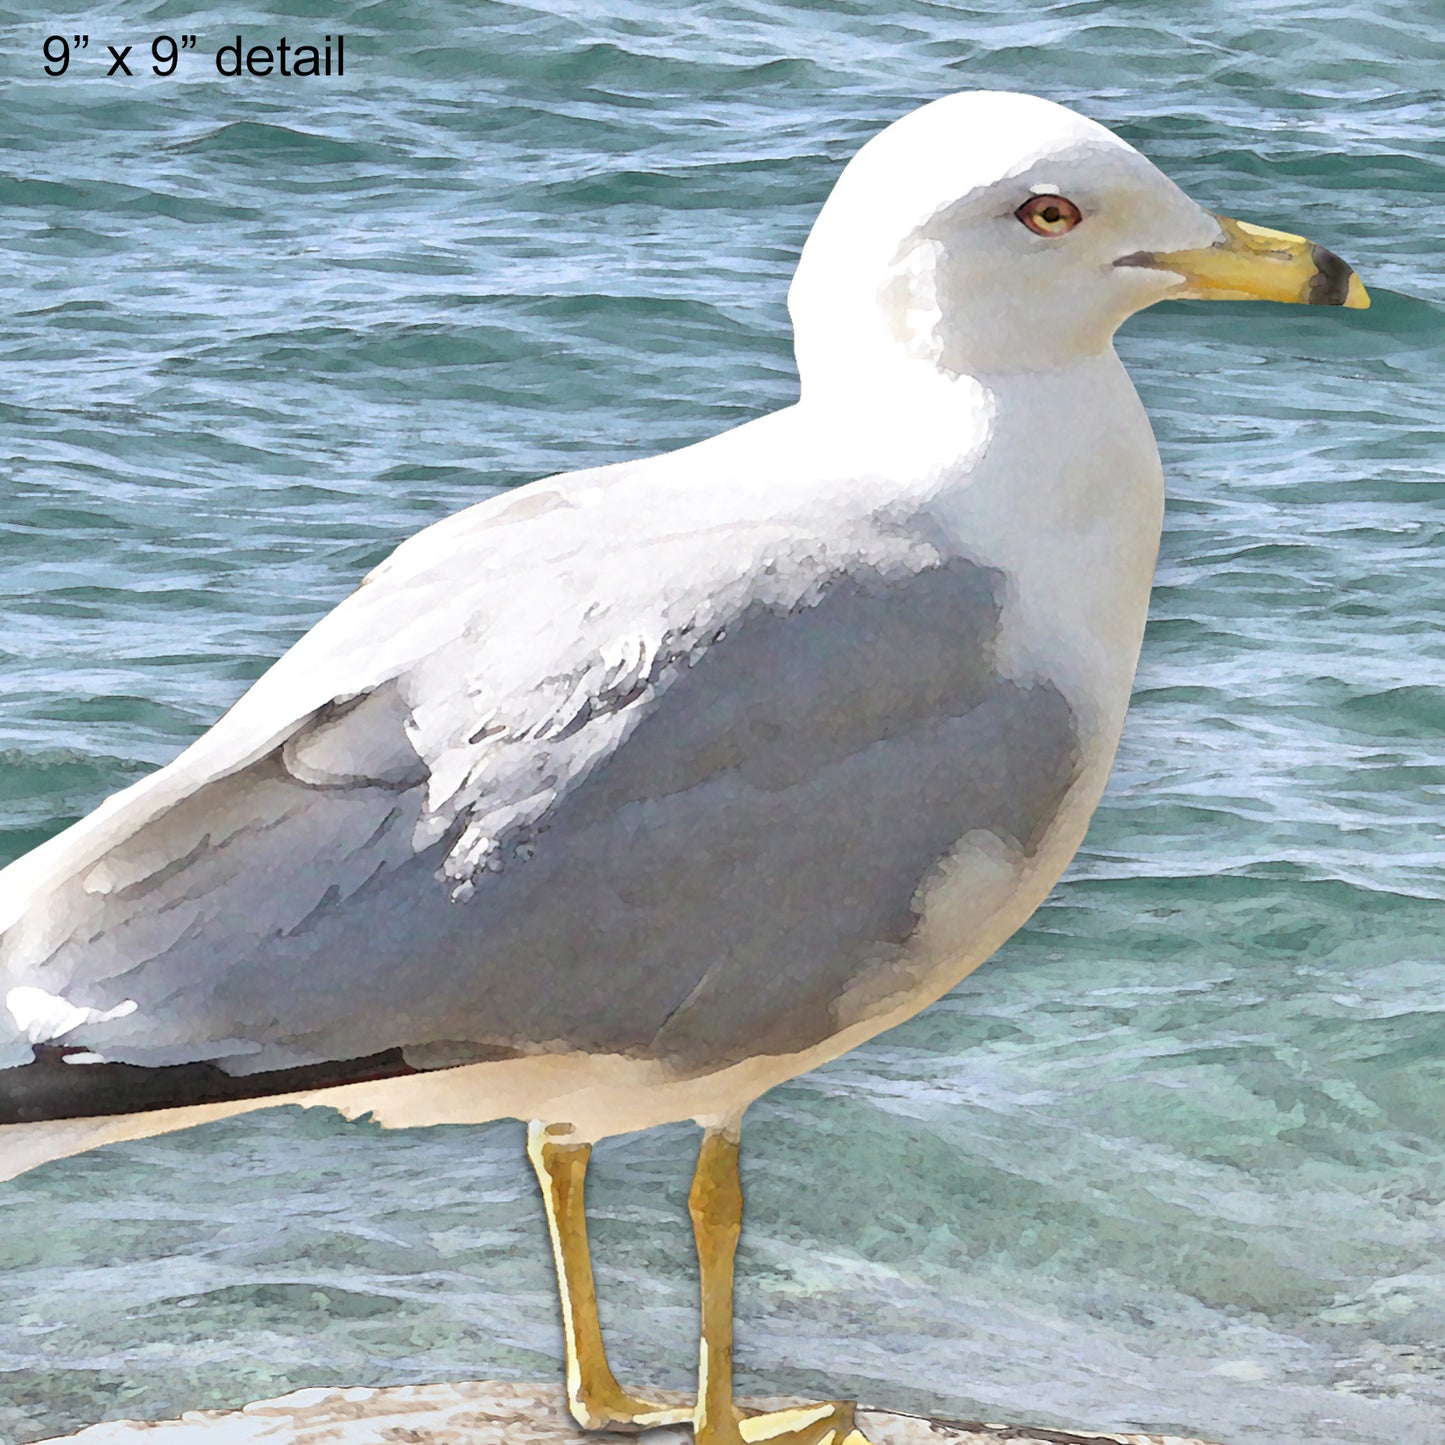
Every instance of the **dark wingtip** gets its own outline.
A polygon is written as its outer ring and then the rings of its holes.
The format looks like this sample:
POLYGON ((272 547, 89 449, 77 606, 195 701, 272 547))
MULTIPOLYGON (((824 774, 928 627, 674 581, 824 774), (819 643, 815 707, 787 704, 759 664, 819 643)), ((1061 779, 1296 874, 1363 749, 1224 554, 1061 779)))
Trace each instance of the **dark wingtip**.
POLYGON ((66 1063, 66 1057, 85 1050, 49 1044, 34 1045, 32 1062, 0 1071, 0 1125, 126 1114, 300 1092, 415 1073, 398 1048, 355 1059, 233 1077, 208 1062, 148 1067, 116 1063, 66 1063))

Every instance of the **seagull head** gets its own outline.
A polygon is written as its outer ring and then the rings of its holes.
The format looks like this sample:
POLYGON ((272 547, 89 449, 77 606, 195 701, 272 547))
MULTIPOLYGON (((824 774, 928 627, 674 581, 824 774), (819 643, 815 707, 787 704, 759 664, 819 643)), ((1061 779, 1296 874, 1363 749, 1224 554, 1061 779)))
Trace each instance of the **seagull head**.
POLYGON ((906 115, 866 143, 843 171, 808 239, 788 298, 805 395, 814 386, 876 380, 880 372, 929 368, 945 377, 1053 369, 1108 348, 1118 324, 1142 307, 1169 298, 1258 299, 1363 307, 1370 304, 1362 284, 1343 260, 1305 239, 1216 215, 1194 201, 1139 152, 1103 126, 1053 102, 1010 92, 969 92, 943 98, 906 115))

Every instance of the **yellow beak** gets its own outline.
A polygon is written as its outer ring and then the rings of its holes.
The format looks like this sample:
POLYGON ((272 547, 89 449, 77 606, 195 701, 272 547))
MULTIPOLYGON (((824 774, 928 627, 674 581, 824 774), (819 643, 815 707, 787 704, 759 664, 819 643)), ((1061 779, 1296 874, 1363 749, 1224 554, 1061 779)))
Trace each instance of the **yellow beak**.
POLYGON ((1335 254, 1298 236, 1264 228, 1222 216, 1214 217, 1225 233, 1223 240, 1208 248, 1160 253, 1140 252, 1122 259, 1116 264, 1145 266, 1175 273, 1183 277, 1186 285, 1171 296, 1179 298, 1234 300, 1259 299, 1362 309, 1370 307, 1369 295, 1352 269, 1335 254))

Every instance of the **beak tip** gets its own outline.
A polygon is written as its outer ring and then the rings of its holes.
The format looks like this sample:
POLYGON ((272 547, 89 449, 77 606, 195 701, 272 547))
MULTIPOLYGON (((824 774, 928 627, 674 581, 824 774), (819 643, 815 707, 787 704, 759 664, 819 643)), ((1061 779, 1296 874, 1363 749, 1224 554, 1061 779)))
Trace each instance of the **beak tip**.
POLYGON ((1352 274, 1345 297, 1342 304, 1346 309, 1369 309, 1371 301, 1366 289, 1360 281, 1357 275, 1352 274))

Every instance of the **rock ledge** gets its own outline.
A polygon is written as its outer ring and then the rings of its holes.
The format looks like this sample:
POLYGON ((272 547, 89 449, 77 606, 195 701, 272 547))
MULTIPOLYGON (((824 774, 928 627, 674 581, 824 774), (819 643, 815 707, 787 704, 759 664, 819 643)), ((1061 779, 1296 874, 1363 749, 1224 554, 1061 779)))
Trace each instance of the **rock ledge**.
MULTIPOLYGON (((178 1420, 155 1422, 119 1421, 100 1423, 63 1439, 76 1445, 579 1445, 583 1441, 637 1441, 636 1436, 582 1434, 571 1421, 559 1386, 494 1381, 381 1388, 311 1388, 230 1411, 188 1412, 178 1420)), ((860 1409, 857 1422, 875 1445, 1208 1445, 1174 1436, 1093 1433, 944 1420, 860 1409)), ((692 1440, 690 1431, 671 1427, 648 1432, 647 1445, 681 1445, 692 1440)), ((746 1406, 769 1407, 797 1401, 747 1400, 746 1406)), ((659 1390, 656 1397, 670 1401, 681 1398, 659 1390)), ((55 1439, 38 1445, 60 1445, 55 1439)))

